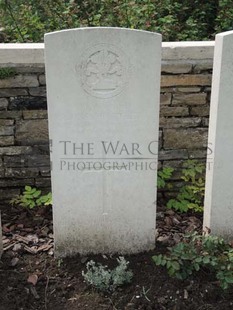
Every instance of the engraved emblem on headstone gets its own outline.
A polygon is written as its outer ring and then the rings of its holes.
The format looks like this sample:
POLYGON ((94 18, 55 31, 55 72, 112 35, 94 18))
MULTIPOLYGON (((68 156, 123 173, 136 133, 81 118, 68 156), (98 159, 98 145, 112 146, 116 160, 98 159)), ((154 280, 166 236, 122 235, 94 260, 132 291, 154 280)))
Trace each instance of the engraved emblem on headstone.
POLYGON ((128 79, 129 64, 126 55, 118 48, 112 45, 103 44, 99 44, 94 46, 87 50, 86 55, 83 59, 81 67, 81 71, 82 85, 85 91, 91 95, 95 97, 102 98, 109 98, 114 96, 120 93, 124 88, 127 83, 128 79))

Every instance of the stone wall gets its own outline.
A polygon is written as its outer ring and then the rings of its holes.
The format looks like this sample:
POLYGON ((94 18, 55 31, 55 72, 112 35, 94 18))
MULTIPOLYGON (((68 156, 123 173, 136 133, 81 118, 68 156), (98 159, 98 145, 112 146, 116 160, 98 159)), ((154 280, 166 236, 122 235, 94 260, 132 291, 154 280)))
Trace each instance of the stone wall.
MULTIPOLYGON (((22 190, 25 185, 33 185, 46 191, 50 190, 50 169, 46 95, 46 85, 44 67, 44 44, 0 44, 0 198, 1 202, 7 201, 22 190), (10 66, 13 70, 10 77, 2 79, 1 72, 4 67, 6 72, 10 66)), ((197 158, 204 161, 206 156, 208 127, 208 122, 214 42, 177 42, 177 43, 163 43, 163 53, 161 87, 160 128, 160 145, 159 156, 160 166, 171 166, 179 169, 183 161, 189 158, 197 158)), ((179 171, 173 177, 175 183, 179 187, 179 171)))

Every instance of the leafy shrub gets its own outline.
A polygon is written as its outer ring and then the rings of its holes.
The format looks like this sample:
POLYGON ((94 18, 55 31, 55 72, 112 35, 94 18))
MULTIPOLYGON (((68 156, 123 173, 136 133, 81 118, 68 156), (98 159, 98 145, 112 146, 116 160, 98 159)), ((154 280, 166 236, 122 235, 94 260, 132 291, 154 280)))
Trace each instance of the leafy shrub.
POLYGON ((164 167, 163 169, 159 170, 158 169, 157 180, 157 188, 160 189, 165 188, 167 184, 166 181, 170 179, 174 171, 174 169, 170 167, 164 167))
POLYGON ((218 3, 218 14, 216 20, 215 27, 215 31, 216 33, 224 31, 232 30, 233 28, 233 4, 231 0, 219 0, 218 3))
POLYGON ((130 283, 133 276, 133 275, 132 271, 126 269, 129 263, 130 262, 126 261, 124 257, 120 257, 117 259, 118 265, 114 270, 107 269, 107 266, 104 266, 100 264, 95 265, 97 264, 95 262, 91 260, 86 264, 87 272, 82 271, 82 274, 86 282, 93 286, 97 289, 101 291, 108 292, 106 291, 111 292, 115 291, 117 287, 121 286, 126 283, 130 283))
POLYGON ((214 38, 215 31, 219 31, 232 29, 233 11, 232 0, 214 0, 210 1, 194 0, 166 0, 162 1, 158 0, 101 0, 89 1, 85 0, 81 1, 69 0, 64 1, 60 0, 26 0, 0 0, 0 27, 4 27, 8 42, 39 42, 43 41, 44 33, 62 29, 66 29, 80 27, 108 26, 147 30, 162 33, 164 41, 191 40, 204 40, 214 38))
POLYGON ((170 199, 167 204, 167 208, 172 208, 181 212, 186 212, 189 210, 193 210, 196 212, 203 212, 203 203, 205 188, 205 182, 203 174, 205 170, 205 164, 201 163, 196 160, 187 160, 183 166, 181 179, 186 183, 181 187, 177 196, 175 199, 170 199))
POLYGON ((25 190, 22 195, 20 195, 14 198, 10 201, 11 204, 18 205, 31 209, 37 206, 47 205, 51 205, 52 203, 52 196, 51 192, 45 195, 41 195, 41 190, 36 189, 29 186, 25 186, 25 190))
POLYGON ((227 289, 233 282, 233 248, 221 238, 214 236, 208 236, 198 235, 197 232, 184 236, 184 240, 171 248, 169 248, 170 253, 167 255, 158 255, 151 257, 157 266, 162 266, 166 267, 170 276, 174 276, 179 279, 185 279, 202 270, 206 270, 210 273, 213 273, 223 289, 227 289))

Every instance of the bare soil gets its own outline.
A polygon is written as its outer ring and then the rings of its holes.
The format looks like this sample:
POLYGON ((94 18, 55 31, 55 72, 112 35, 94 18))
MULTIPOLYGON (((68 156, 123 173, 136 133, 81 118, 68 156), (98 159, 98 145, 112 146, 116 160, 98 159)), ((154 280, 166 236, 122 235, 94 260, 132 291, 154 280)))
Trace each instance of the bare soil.
POLYGON ((87 285, 83 280, 81 273, 85 268, 86 262, 92 259, 105 265, 114 266, 116 262, 116 256, 111 257, 103 255, 83 257, 78 256, 64 259, 55 259, 53 255, 53 243, 51 209, 47 208, 28 212, 21 209, 7 206, 2 209, 4 253, 0 262, 0 310, 34 310, 38 309, 53 310, 84 310, 129 310, 138 309, 142 310, 162 309, 177 310, 190 309, 194 310, 233 309, 233 289, 223 292, 214 278, 210 275, 203 272, 188 280, 182 281, 169 277, 165 269, 154 265, 151 256, 168 251, 166 247, 179 241, 183 233, 192 229, 201 229, 201 217, 193 215, 182 215, 159 208, 157 223, 158 235, 156 249, 150 252, 125 257, 130 263, 129 267, 134 273, 132 283, 121 288, 112 294, 105 294, 98 292, 87 285))

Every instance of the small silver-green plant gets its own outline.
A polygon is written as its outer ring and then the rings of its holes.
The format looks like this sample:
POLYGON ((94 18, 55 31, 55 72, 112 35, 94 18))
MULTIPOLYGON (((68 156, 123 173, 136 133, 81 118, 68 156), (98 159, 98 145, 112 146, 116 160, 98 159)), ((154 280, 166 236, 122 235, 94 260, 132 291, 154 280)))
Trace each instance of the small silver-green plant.
POLYGON ((100 291, 107 292, 112 292, 116 290, 116 288, 123 285, 131 282, 133 275, 132 270, 127 270, 129 262, 124 259, 121 255, 117 260, 118 264, 117 267, 112 270, 108 269, 108 267, 101 264, 96 264, 93 260, 89 261, 86 265, 87 272, 82 271, 82 275, 84 278, 85 282, 91 285, 100 291))

